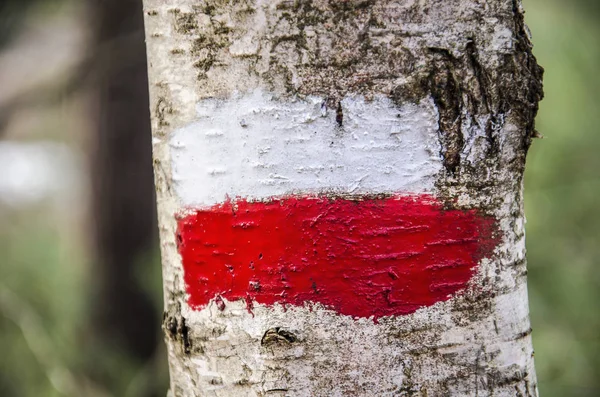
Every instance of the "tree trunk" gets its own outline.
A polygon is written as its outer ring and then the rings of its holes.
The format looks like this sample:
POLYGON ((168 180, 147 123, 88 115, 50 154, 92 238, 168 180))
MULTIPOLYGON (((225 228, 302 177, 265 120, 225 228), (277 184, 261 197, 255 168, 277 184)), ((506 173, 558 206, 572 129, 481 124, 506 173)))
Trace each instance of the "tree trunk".
POLYGON ((164 327, 169 354, 172 394, 176 396, 264 396, 537 395, 527 298, 522 185, 525 155, 535 133, 534 120, 541 95, 542 70, 534 60, 519 0, 273 0, 144 0, 153 124, 155 177, 157 186, 165 298, 164 327))

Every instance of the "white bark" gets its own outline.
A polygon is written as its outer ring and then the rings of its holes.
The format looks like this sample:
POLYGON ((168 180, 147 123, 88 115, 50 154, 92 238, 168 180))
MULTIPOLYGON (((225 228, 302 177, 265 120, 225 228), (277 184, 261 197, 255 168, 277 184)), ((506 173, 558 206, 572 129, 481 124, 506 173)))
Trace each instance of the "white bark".
POLYGON ((527 301, 522 180, 526 151, 534 134, 533 121, 541 94, 541 70, 533 59, 518 0, 144 0, 149 61, 151 102, 165 297, 165 328, 171 375, 171 393, 176 396, 443 396, 537 396, 527 301), (339 194, 424 193, 437 197, 449 209, 475 209, 497 219, 499 242, 491 256, 482 259, 468 287, 450 299, 405 315, 382 317, 379 321, 342 315, 323 305, 292 306, 255 304, 251 314, 243 301, 213 301, 203 308, 189 307, 176 240, 176 215, 238 196, 257 200, 300 192, 335 192, 339 194), (293 335, 293 342, 276 335, 279 329, 293 335))

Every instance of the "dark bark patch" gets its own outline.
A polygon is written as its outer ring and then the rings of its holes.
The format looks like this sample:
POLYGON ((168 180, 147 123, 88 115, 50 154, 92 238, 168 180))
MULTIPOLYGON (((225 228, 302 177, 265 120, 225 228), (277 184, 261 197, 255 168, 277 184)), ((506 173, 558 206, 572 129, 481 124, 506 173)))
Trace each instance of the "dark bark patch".
POLYGON ((271 344, 288 343, 293 343, 297 341, 296 335, 289 331, 284 330, 280 327, 275 327, 267 330, 261 339, 261 345, 266 346, 271 344))
POLYGON ((339 127, 342 127, 343 123, 343 117, 344 119, 343 112, 341 102, 338 102, 337 108, 336 111, 336 121, 339 127))
POLYGON ((156 102, 155 108, 155 112, 154 116, 158 123, 158 126, 161 127, 169 126, 170 124, 167 119, 169 115, 173 114, 173 110, 172 106, 168 100, 164 97, 159 97, 156 102))
POLYGON ((189 34, 199 27, 198 26, 195 14, 191 13, 187 13, 175 12, 175 29, 178 33, 183 34, 189 34))
MULTIPOLYGON (((189 327, 186 323, 185 318, 178 314, 166 312, 163 313, 163 323, 162 327, 165 334, 168 339, 179 343, 185 355, 191 354, 193 345, 191 340, 189 327)), ((179 309, 175 311, 179 314, 179 309)))
POLYGON ((429 90, 439 113, 439 132, 441 144, 441 152, 444 166, 448 172, 454 174, 457 170, 460 164, 460 154, 464 145, 464 140, 461 128, 462 121, 461 117, 463 104, 462 99, 462 91, 454 72, 455 66, 457 62, 448 51, 433 50, 434 56, 432 70, 429 77, 429 90))

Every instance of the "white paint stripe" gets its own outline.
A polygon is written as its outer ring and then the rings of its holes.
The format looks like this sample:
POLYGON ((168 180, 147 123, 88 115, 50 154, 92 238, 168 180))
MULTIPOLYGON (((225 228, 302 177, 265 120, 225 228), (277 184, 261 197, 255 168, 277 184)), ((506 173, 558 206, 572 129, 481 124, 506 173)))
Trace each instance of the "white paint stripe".
POLYGON ((437 113, 433 104, 425 99, 420 105, 406 104, 399 108, 382 95, 369 102, 360 97, 347 97, 342 101, 343 127, 337 126, 335 109, 326 109, 321 98, 311 97, 304 100, 281 101, 259 91, 225 100, 207 99, 197 105, 199 120, 174 132, 170 141, 173 161, 173 178, 177 194, 183 206, 202 206, 221 202, 227 197, 249 197, 260 199, 299 192, 337 191, 341 193, 432 192, 434 187, 435 176, 442 168, 437 135, 437 113))

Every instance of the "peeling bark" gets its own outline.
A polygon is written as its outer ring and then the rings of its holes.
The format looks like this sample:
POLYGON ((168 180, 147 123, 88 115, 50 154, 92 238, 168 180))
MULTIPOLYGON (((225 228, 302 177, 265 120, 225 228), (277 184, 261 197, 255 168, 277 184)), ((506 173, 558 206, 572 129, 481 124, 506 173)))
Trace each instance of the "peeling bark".
MULTIPOLYGON (((534 120, 541 95, 542 70, 533 57, 519 1, 284 0, 145 0, 155 164, 165 295, 164 323, 171 373, 171 394, 178 396, 474 395, 537 395, 527 304, 522 178, 527 150, 535 133, 534 120), (283 250, 275 257, 259 250, 263 211, 252 223, 244 223, 241 208, 251 211, 250 202, 260 203, 266 209, 306 199, 338 202, 314 217, 314 222, 348 225, 346 241, 324 248, 333 267, 356 249, 356 259, 373 271, 354 275, 353 283, 381 289, 383 310, 356 316, 334 299, 316 298, 323 287, 327 293, 347 293, 347 289, 315 280, 292 299, 297 278, 323 250, 292 257, 283 250), (383 211, 385 200, 415 201, 415 197, 428 197, 438 214, 469 213, 492 220, 491 249, 478 225, 469 237, 460 237, 457 229, 416 245, 413 251, 398 251, 406 236, 390 225, 370 235, 370 243, 359 242, 354 230, 360 215, 339 215, 340 200, 354 200, 357 206, 373 205, 383 211), (447 264, 436 250, 455 245, 453 252, 474 245, 477 262, 466 284, 431 303, 418 299, 416 308, 398 308, 402 291, 410 291, 408 257, 422 265, 431 290, 444 285, 448 271, 461 271, 463 263, 447 264), (232 217, 233 233, 204 233, 208 227, 200 222, 198 238, 181 232, 183 218, 202 222, 206 213, 232 217), (195 301, 193 294, 203 293, 219 262, 209 256, 227 255, 221 281, 233 287, 195 301), (242 264, 237 246, 243 239, 256 259, 242 264), (229 234, 226 251, 187 249, 190 244, 218 247, 229 234), (262 299, 263 287, 284 295, 276 303, 262 299), (270 264, 269 285, 258 282, 266 273, 265 260, 270 264), (240 300, 239 290, 248 287, 249 294, 240 300)), ((403 212, 393 219, 411 233, 419 233, 419 218, 403 212)), ((328 236, 324 233, 312 240, 317 247, 328 236)), ((355 295, 359 303, 364 290, 357 287, 355 295)))

